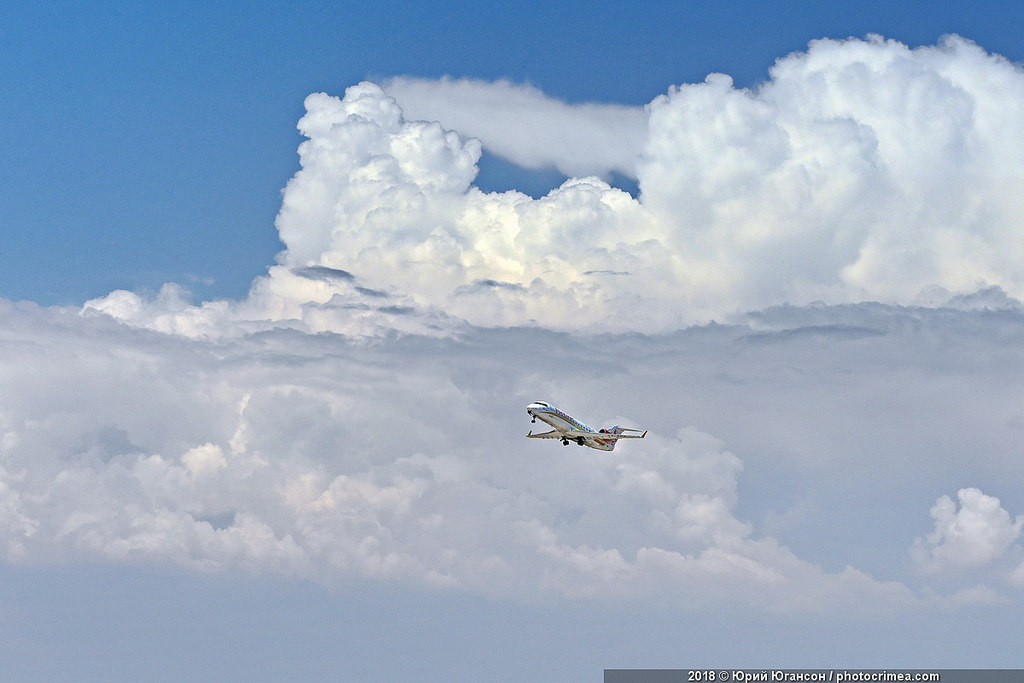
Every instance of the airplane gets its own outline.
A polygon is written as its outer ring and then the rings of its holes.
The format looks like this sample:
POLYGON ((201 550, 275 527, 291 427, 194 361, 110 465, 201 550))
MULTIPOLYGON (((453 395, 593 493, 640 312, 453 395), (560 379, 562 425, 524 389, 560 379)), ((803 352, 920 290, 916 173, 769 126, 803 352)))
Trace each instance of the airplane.
POLYGON ((620 438, 645 438, 647 431, 640 433, 639 429, 624 428, 617 425, 610 428, 596 430, 546 402, 536 401, 527 405, 527 412, 535 423, 539 419, 551 426, 554 430, 539 434, 533 434, 532 430, 527 434, 527 438, 560 439, 565 447, 572 441, 582 446, 604 451, 612 451, 620 438), (635 432, 629 435, 625 432, 635 432))

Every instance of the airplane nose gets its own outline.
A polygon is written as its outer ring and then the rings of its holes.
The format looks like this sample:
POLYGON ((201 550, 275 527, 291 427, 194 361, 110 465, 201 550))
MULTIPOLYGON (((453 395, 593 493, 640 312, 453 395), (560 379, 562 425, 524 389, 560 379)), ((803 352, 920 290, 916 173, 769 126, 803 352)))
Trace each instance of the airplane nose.
POLYGON ((539 401, 535 401, 527 404, 527 413, 532 416, 536 417, 538 413, 548 413, 553 408, 549 404, 539 401))

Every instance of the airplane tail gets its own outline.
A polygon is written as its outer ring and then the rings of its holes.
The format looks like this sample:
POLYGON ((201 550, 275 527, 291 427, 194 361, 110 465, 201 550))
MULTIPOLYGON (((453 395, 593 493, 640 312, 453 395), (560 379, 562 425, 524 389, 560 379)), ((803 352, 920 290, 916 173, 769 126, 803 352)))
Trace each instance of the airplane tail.
POLYGON ((610 451, 614 450, 615 445, 617 445, 618 441, 624 438, 629 439, 638 438, 642 439, 647 435, 647 430, 640 433, 640 429, 626 428, 616 425, 608 429, 600 429, 599 433, 618 437, 616 438, 602 440, 598 437, 599 441, 604 444, 604 449, 610 451))
MULTIPOLYGON (((625 430, 620 425, 616 425, 608 429, 600 430, 606 433, 616 435, 620 434, 625 430)), ((613 451, 619 440, 615 439, 608 442, 608 450, 613 451)))

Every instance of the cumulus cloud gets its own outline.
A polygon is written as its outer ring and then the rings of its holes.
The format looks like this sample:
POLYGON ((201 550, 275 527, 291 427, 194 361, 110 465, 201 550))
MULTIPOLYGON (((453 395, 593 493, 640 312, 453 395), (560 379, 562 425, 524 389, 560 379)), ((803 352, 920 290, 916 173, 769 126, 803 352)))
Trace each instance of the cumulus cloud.
POLYGON ((713 73, 702 83, 675 86, 641 110, 557 103, 530 87, 472 81, 392 79, 385 90, 369 82, 350 87, 343 97, 310 94, 298 129, 308 138, 299 148, 301 169, 287 185, 276 225, 286 249, 268 275, 257 280, 246 303, 183 308, 173 300, 151 304, 120 293, 88 305, 143 325, 157 324, 195 335, 232 324, 289 321, 304 329, 360 333, 391 329, 451 331, 463 323, 487 326, 532 325, 593 331, 663 331, 782 303, 879 301, 936 304, 995 288, 1015 301, 1024 295, 1024 265, 1016 248, 1023 196, 1024 136, 1014 134, 1024 116, 1024 70, 962 38, 950 37, 937 46, 915 48, 874 37, 866 40, 820 41, 775 63, 769 80, 756 89, 737 89, 728 76, 713 73), (539 200, 516 192, 484 193, 473 185, 482 145, 534 165, 581 160, 574 177, 539 200), (635 154, 640 196, 636 199, 596 177, 610 169, 622 170, 635 154), (501 112, 548 132, 541 144, 527 145, 501 112), (581 137, 610 158, 588 156, 581 137), (622 145, 602 145, 600 129, 622 145), (352 278, 325 277, 342 271, 352 278))
POLYGON ((710 75, 705 83, 677 87, 650 104, 650 136, 640 178, 644 205, 675 226, 690 259, 708 266, 710 280, 751 295, 754 288, 771 298, 798 302, 814 296, 828 301, 868 298, 907 302, 928 286, 938 285, 962 293, 987 282, 1020 296, 1021 266, 1002 257, 1018 231, 1012 216, 1022 208, 1005 191, 1021 181, 1019 163, 1024 152, 1019 139, 1005 140, 1024 104, 1024 70, 960 38, 950 37, 938 46, 913 49, 892 41, 815 41, 806 52, 779 60, 771 71, 771 79, 756 91, 737 90, 726 75, 710 75))
POLYGON ((985 494, 976 488, 964 488, 957 492, 958 503, 947 496, 940 497, 930 511, 936 528, 925 537, 917 539, 912 551, 916 560, 925 567, 932 570, 947 568, 959 569, 984 567, 1003 556, 1020 535, 1024 522, 1024 516, 1017 516, 1014 520, 1002 506, 999 499, 985 494))

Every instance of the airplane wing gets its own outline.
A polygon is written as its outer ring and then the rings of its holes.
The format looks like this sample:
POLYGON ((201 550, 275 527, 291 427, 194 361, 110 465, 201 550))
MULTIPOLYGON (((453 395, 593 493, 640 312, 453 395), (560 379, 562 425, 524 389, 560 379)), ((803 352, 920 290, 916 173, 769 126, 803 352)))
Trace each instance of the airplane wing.
POLYGON ((529 438, 545 438, 549 439, 554 438, 563 438, 563 435, 557 430, 553 430, 540 434, 533 434, 531 430, 526 436, 529 438))
MULTIPOLYGON (((638 434, 627 434, 621 433, 617 435, 611 435, 618 439, 627 438, 645 438, 647 432, 645 429, 642 433, 638 434)), ((638 432, 641 430, 627 430, 630 431, 634 431, 638 432)))
MULTIPOLYGON (((622 433, 615 435, 610 435, 606 434, 600 436, 605 437, 612 437, 617 439, 628 438, 645 438, 647 432, 645 429, 642 433, 638 434, 628 434, 622 433)), ((640 430, 629 429, 623 431, 628 431, 639 432, 640 430)))
MULTIPOLYGON (((580 437, 591 438, 595 438, 605 440, 615 440, 625 438, 644 438, 647 432, 646 430, 641 434, 630 434, 620 433, 616 434, 605 432, 591 432, 576 430, 567 430, 561 433, 553 432, 546 433, 555 435, 559 437, 563 435, 570 438, 580 437)), ((623 432, 638 432, 641 430, 631 429, 624 429, 623 432)), ((546 438, 556 438, 554 436, 546 438)))

